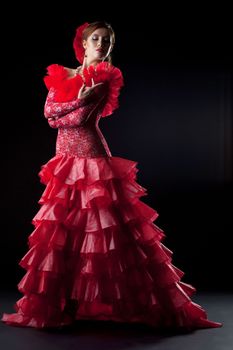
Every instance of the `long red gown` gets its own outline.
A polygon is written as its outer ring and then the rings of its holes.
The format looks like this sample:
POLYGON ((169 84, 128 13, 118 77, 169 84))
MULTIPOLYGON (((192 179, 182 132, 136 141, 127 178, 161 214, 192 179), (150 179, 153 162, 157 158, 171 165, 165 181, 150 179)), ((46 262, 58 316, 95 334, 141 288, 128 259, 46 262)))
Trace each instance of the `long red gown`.
POLYGON ((55 89, 50 87, 44 111, 51 127, 58 128, 55 156, 42 166, 39 175, 41 182, 45 185, 45 189, 39 201, 40 209, 32 220, 35 229, 28 238, 29 250, 19 263, 27 272, 18 284, 18 290, 24 295, 13 305, 16 313, 8 314, 4 313, 1 320, 9 325, 42 328, 69 325, 80 319, 109 320, 123 322, 141 322, 157 328, 193 329, 219 327, 223 324, 208 320, 206 311, 190 299, 196 289, 180 280, 185 273, 172 264, 172 252, 161 242, 165 237, 164 231, 155 224, 158 213, 139 198, 146 195, 146 189, 137 183, 137 162, 119 157, 112 156, 106 141, 99 128, 98 123, 108 102, 108 110, 106 114, 111 114, 111 104, 116 106, 117 94, 111 96, 101 104, 98 93, 95 98, 82 100, 75 98, 66 102, 57 102, 55 89))

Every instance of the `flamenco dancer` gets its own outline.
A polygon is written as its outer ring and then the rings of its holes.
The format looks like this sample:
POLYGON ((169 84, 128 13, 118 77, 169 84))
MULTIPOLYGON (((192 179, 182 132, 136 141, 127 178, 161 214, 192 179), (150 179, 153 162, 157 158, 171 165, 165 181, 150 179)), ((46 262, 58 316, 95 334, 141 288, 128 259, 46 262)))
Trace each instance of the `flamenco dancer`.
POLYGON ((13 326, 44 328, 69 326, 79 319, 110 320, 118 322, 140 322, 158 329, 177 329, 190 330, 205 328, 222 327, 221 323, 208 320, 206 311, 190 299, 196 290, 193 286, 181 281, 184 272, 172 264, 172 252, 161 241, 166 237, 164 231, 154 223, 159 214, 139 198, 146 195, 146 189, 137 183, 137 162, 112 155, 105 139, 98 126, 99 120, 111 115, 118 106, 118 99, 123 80, 121 70, 112 65, 110 56, 115 40, 115 35, 111 25, 105 22, 82 23, 76 30, 73 45, 76 57, 80 64, 77 68, 69 68, 56 64, 47 67, 47 73, 44 79, 48 92, 44 108, 44 114, 50 127, 58 129, 55 156, 42 166, 39 173, 40 181, 45 185, 45 189, 39 201, 40 208, 32 220, 34 229, 28 238, 29 250, 18 264, 27 271, 17 286, 23 295, 14 305, 15 313, 2 315, 1 321, 13 326))

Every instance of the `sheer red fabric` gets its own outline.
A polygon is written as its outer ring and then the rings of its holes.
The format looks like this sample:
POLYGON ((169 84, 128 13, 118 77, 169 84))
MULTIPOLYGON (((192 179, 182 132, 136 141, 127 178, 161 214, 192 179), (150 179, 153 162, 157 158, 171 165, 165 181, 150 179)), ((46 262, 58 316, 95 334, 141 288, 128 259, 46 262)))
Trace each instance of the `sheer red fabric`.
POLYGON ((14 305, 15 313, 10 314, 4 313, 1 320, 9 325, 41 328, 66 326, 80 319, 111 320, 119 322, 141 322, 156 328, 180 328, 188 330, 203 328, 219 327, 223 324, 208 320, 206 311, 199 305, 192 301, 191 297, 196 291, 192 285, 181 282, 184 272, 172 264, 172 252, 162 242, 165 237, 165 232, 154 223, 158 216, 157 211, 143 202, 141 197, 147 195, 147 190, 137 182, 138 162, 111 155, 106 141, 98 128, 98 122, 107 102, 111 105, 107 100, 102 104, 101 95, 90 101, 74 99, 70 101, 56 102, 56 87, 50 86, 45 105, 45 115, 51 127, 58 128, 56 155, 40 168, 39 177, 45 188, 39 200, 40 208, 32 220, 34 229, 28 238, 29 249, 18 263, 27 272, 18 284, 18 289, 23 295, 14 305))

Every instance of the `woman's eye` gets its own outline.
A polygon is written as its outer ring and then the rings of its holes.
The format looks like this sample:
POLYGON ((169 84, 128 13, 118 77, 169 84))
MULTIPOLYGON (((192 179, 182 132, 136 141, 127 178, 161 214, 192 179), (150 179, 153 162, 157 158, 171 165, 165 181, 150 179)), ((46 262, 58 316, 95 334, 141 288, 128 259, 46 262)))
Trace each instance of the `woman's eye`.
MULTIPOLYGON (((110 40, 111 39, 107 38, 103 40, 105 44, 106 43, 110 43, 110 40)), ((98 41, 98 37, 92 37, 92 40, 97 41, 98 41)))

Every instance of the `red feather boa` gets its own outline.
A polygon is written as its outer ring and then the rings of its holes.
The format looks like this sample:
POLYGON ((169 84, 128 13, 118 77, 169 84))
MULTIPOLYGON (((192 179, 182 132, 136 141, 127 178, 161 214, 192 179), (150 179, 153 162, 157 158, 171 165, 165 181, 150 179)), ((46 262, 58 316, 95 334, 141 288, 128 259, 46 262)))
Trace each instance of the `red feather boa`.
MULTIPOLYGON (((102 118, 112 114, 115 109, 119 106, 118 102, 118 98, 120 90, 123 85, 123 77, 121 71, 117 68, 107 62, 102 62, 94 66, 92 65, 84 69, 83 74, 87 87, 92 85, 91 79, 93 79, 95 83, 104 82, 107 86, 107 93, 106 102, 102 112, 102 118)), ((64 67, 57 64, 53 64, 47 67, 47 74, 44 78, 45 85, 49 90, 52 86, 55 90, 55 98, 57 102, 65 102, 70 101, 77 98, 78 92, 81 87, 83 83, 82 77, 78 74, 72 78, 68 78, 68 70, 64 67)))

